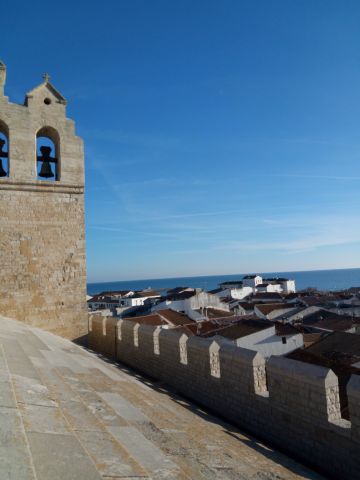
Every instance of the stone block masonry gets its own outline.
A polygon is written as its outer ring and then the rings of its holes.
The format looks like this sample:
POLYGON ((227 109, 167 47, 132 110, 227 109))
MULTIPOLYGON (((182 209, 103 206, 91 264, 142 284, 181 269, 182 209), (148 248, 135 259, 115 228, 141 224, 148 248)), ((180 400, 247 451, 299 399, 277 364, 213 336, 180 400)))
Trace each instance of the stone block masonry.
MULTIPOLYGON (((0 76, 0 135, 5 144, 7 168, 6 175, 0 178, 0 314, 17 319, 31 325, 42 328, 71 339, 77 339, 87 334, 84 210, 84 163, 83 142, 75 133, 74 122, 66 117, 66 101, 45 76, 44 82, 27 94, 23 105, 12 104, 3 93, 5 74, 0 76), (52 142, 54 148, 50 155, 58 160, 52 167, 56 172, 55 180, 39 179, 37 169, 40 137, 52 142)), ((0 62, 1 72, 5 71, 4 65, 0 62)))
POLYGON ((92 317, 89 335, 89 346, 99 352, 109 356, 167 384, 186 397, 195 401, 273 445, 325 473, 329 478, 355 480, 360 479, 360 430, 359 426, 360 396, 360 377, 353 375, 348 385, 348 395, 350 414, 350 422, 341 418, 338 380, 335 374, 329 369, 279 357, 273 357, 266 363, 259 353, 241 348, 226 342, 217 343, 212 340, 194 336, 189 338, 173 330, 163 330, 159 333, 157 327, 138 324, 134 321, 120 320, 110 318, 92 317))

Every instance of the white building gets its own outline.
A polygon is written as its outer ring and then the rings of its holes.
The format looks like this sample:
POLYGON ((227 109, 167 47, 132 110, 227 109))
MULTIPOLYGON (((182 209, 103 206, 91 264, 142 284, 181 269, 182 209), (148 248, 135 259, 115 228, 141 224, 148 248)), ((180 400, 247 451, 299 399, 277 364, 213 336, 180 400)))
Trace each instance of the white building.
POLYGON ((254 288, 258 287, 256 286, 260 284, 264 281, 263 280, 262 277, 258 275, 248 275, 243 277, 243 285, 246 286, 254 288))
POLYGON ((260 352, 266 359, 272 355, 284 355, 304 346, 303 336, 300 332, 294 333, 295 332, 279 335, 276 331, 276 326, 274 325, 269 328, 241 338, 236 341, 237 346, 260 352))
MULTIPOLYGON (((268 285, 268 291, 278 292, 287 294, 294 293, 296 292, 295 281, 290 279, 284 278, 265 278, 267 279, 263 279, 263 285, 268 285)), ((261 285, 258 285, 257 288, 261 287, 261 285)), ((263 290, 258 290, 261 291, 265 291, 263 290)))
POLYGON ((149 290, 145 290, 140 292, 128 291, 116 291, 102 292, 102 293, 89 298, 87 302, 90 310, 107 309, 113 309, 117 308, 124 309, 134 307, 143 306, 147 299, 151 299, 160 298, 160 293, 149 290))
POLYGON ((232 325, 216 332, 216 338, 221 342, 225 340, 230 341, 240 347, 259 352, 267 359, 272 355, 284 355, 304 346, 303 335, 290 325, 275 324, 258 320, 246 319, 234 325, 232 325))
POLYGON ((131 296, 126 297, 119 300, 119 306, 122 307, 128 307, 143 306, 145 302, 149 299, 153 299, 160 298, 160 294, 157 292, 152 291, 147 291, 137 292, 131 296))
POLYGON ((222 282, 219 286, 220 288, 210 292, 222 297, 230 297, 236 299, 243 299, 253 293, 259 292, 260 293, 281 293, 288 294, 296 292, 295 283, 296 281, 284 278, 263 278, 259 275, 247 275, 240 281, 234 281, 222 282))
POLYGON ((279 279, 279 283, 280 283, 283 289, 283 292, 287 294, 293 293, 297 293, 296 292, 295 280, 287 279, 279 279))
POLYGON ((229 305, 221 301, 221 297, 207 292, 197 289, 193 292, 186 292, 176 295, 167 297, 159 303, 153 306, 152 311, 156 311, 170 308, 175 311, 184 313, 194 320, 200 320, 204 318, 204 314, 199 313, 198 310, 205 312, 207 308, 214 308, 226 312, 230 312, 229 305))
POLYGON ((268 283, 264 281, 263 283, 257 285, 256 290, 257 292, 262 293, 282 293, 283 291, 282 285, 278 284, 268 283))
POLYGON ((220 288, 209 292, 210 294, 214 294, 221 298, 231 298, 239 300, 241 300, 249 296, 253 293, 253 287, 244 286, 242 287, 236 288, 232 287, 224 288, 220 288))

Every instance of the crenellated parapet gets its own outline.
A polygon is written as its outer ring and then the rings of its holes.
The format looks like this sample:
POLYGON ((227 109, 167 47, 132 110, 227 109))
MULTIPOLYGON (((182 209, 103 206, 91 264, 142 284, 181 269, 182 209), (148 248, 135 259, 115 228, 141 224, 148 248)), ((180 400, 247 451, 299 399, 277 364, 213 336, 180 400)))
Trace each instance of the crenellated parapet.
POLYGON ((104 322, 103 317, 93 317, 89 337, 89 346, 102 354, 111 353, 111 357, 167 384, 186 397, 210 409, 217 414, 299 459, 322 470, 331 478, 342 479, 360 479, 360 464, 358 460, 360 452, 360 377, 353 376, 348 385, 348 394, 350 421, 341 418, 338 379, 331 369, 280 357, 271 357, 267 363, 259 353, 238 347, 227 341, 220 341, 194 336, 187 338, 184 334, 173 329, 160 329, 156 326, 140 325, 135 321, 120 320, 109 318, 104 322))

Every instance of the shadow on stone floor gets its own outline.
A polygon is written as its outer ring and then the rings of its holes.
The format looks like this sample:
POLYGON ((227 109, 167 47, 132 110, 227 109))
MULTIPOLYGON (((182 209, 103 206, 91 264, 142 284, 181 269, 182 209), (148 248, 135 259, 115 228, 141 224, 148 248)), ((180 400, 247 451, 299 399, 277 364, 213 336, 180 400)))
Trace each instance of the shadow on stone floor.
MULTIPOLYGON (((302 460, 298 459, 291 453, 277 447, 273 447, 269 442, 261 438, 256 438, 248 431, 242 427, 238 427, 222 417, 192 400, 187 398, 183 395, 178 394, 175 389, 154 378, 144 374, 137 370, 127 365, 112 360, 94 351, 89 349, 90 352, 95 355, 103 361, 119 369, 155 391, 168 396, 176 403, 202 418, 207 422, 219 425, 223 428, 223 432, 272 461, 286 468, 295 474, 303 476, 307 480, 325 480, 330 478, 323 475, 317 468, 312 465, 310 460, 306 465, 302 460)), ((333 480, 337 480, 334 476, 333 480)))

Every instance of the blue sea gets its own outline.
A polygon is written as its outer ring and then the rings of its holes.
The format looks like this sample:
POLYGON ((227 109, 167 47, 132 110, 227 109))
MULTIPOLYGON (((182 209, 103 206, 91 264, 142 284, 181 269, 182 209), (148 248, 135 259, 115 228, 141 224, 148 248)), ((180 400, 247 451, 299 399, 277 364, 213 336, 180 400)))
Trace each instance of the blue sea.
MULTIPOLYGON (((147 288, 151 288, 158 291, 164 291, 179 286, 185 286, 210 290, 215 289, 221 282, 241 279, 247 273, 240 273, 235 275, 223 275, 188 277, 180 277, 157 279, 135 280, 98 283, 89 283, 87 286, 87 292, 91 295, 102 291, 117 290, 141 290, 147 288)), ((320 290, 340 290, 352 287, 360 287, 360 268, 352 269, 321 270, 311 271, 283 272, 258 273, 265 277, 285 277, 296 280, 296 289, 298 290, 310 287, 314 287, 320 290)))

